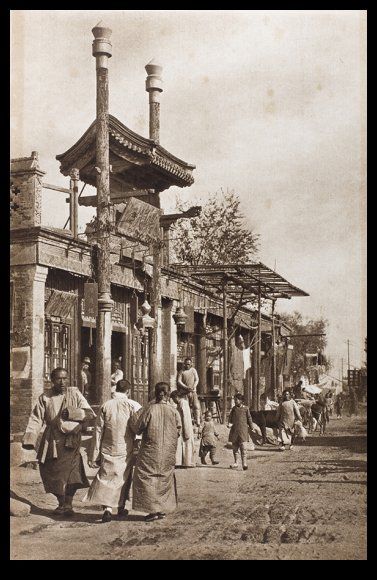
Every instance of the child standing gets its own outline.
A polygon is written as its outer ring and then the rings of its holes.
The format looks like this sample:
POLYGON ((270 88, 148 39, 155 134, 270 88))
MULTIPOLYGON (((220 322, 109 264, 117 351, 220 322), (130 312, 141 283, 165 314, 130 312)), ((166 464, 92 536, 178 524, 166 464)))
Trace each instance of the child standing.
POLYGON ((215 460, 216 441, 219 437, 219 435, 216 431, 214 423, 212 419, 212 414, 210 411, 206 411, 204 416, 204 420, 200 427, 201 440, 199 452, 202 464, 207 464, 206 459, 207 454, 209 451, 210 459, 213 465, 219 464, 219 461, 215 460))
POLYGON ((253 429, 252 419, 248 407, 243 404, 244 398, 242 394, 238 393, 234 396, 235 405, 230 411, 227 428, 231 427, 229 435, 229 441, 232 443, 234 459, 234 464, 229 467, 233 469, 238 469, 238 452, 241 451, 241 456, 243 471, 248 469, 245 443, 249 441, 249 428, 253 429))

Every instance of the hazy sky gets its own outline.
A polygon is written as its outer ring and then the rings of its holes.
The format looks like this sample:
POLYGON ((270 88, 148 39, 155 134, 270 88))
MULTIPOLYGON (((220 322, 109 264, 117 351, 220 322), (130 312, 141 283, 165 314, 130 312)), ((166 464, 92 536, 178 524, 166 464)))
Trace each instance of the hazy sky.
MULTIPOLYGON (((154 57, 163 65, 164 91, 161 96, 161 144, 177 156, 196 165, 194 186, 181 190, 173 188, 162 194, 163 207, 173 211, 176 192, 193 201, 225 187, 237 191, 250 227, 261 235, 260 260, 301 288, 311 296, 278 301, 278 311, 300 310, 304 316, 329 318, 327 353, 333 358, 337 377, 341 358, 347 359, 346 339, 351 339, 350 363, 358 366, 365 358, 363 350, 366 333, 366 200, 365 196, 366 40, 366 11, 252 11, 11 11, 12 68, 11 72, 11 157, 29 156, 32 150, 39 151, 41 168, 47 172, 46 181, 68 187, 68 180, 60 174, 55 156, 72 146, 95 118, 95 60, 92 55, 92 28, 101 20, 112 29, 113 57, 109 60, 110 112, 134 131, 148 137, 148 96, 145 90, 145 65, 154 57)), ((43 218, 46 224, 62 227, 69 213, 64 194, 45 191, 43 218)), ((94 212, 90 208, 79 208, 82 227, 94 212)), ((88 185, 84 193, 92 193, 88 185)))

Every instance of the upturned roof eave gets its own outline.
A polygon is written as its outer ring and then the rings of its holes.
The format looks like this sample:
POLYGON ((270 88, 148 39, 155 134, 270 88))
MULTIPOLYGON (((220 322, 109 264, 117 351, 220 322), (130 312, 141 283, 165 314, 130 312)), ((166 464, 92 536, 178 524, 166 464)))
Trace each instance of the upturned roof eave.
MULTIPOLYGON (((189 173, 195 168, 195 165, 187 163, 179 158, 175 156, 153 140, 144 137, 131 130, 113 116, 109 114, 109 126, 110 134, 118 134, 119 138, 118 144, 122 145, 122 138, 132 143, 136 148, 136 153, 149 157, 155 155, 156 153, 167 161, 179 166, 183 170, 189 173)), ((67 174, 70 170, 73 162, 91 147, 95 150, 95 133, 96 119, 75 144, 63 153, 56 155, 56 159, 62 164, 60 169, 63 174, 67 174)), ((111 150, 111 140, 109 146, 111 150)))

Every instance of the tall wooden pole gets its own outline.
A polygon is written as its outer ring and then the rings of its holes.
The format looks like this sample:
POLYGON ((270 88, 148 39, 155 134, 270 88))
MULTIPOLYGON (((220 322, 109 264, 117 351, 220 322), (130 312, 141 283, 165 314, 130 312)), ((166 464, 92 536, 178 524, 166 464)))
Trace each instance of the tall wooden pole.
POLYGON ((77 168, 73 168, 70 172, 70 188, 72 192, 69 199, 70 203, 70 228, 74 238, 78 238, 78 191, 79 171, 77 168))
POLYGON ((276 344, 275 321, 274 313, 275 303, 275 298, 272 301, 272 359, 271 364, 272 362, 271 377, 271 387, 273 399, 276 401, 277 397, 276 376, 276 344))
POLYGON ((111 296, 110 231, 110 188, 109 165, 109 136, 108 117, 109 99, 108 76, 108 58, 112 56, 110 37, 112 31, 100 24, 91 30, 95 38, 93 42, 93 55, 96 59, 96 79, 97 83, 96 104, 96 158, 97 218, 98 272, 98 310, 96 340, 96 378, 98 403, 102 404, 111 397, 111 343, 113 302, 111 296))
POLYGON ((258 327, 253 333, 253 337, 252 360, 252 411, 256 411, 258 407, 257 402, 258 388, 257 390, 258 376, 258 349, 257 345, 258 341, 258 327))
POLYGON ((223 423, 226 423, 227 411, 228 387, 228 340, 227 317, 227 283, 225 279, 223 285, 223 423))
MULTIPOLYGON (((162 241, 161 228, 160 231, 160 238, 153 243, 153 267, 151 300, 152 314, 155 319, 155 327, 150 331, 149 366, 149 401, 154 397, 154 388, 157 382, 162 380, 162 313, 161 280, 161 269, 163 261, 163 249, 164 245, 162 241)), ((147 74, 146 85, 146 90, 149 94, 149 138, 159 144, 160 130, 160 112, 159 93, 162 92, 162 81, 161 77, 162 67, 153 60, 145 66, 147 74)), ((159 208, 160 204, 159 195, 154 193, 146 197, 145 201, 159 208)))
POLYGON ((257 343, 256 348, 257 346, 257 374, 256 395, 256 399, 257 411, 260 407, 260 386, 261 364, 261 289, 259 284, 258 291, 258 332, 257 337, 258 335, 257 343))

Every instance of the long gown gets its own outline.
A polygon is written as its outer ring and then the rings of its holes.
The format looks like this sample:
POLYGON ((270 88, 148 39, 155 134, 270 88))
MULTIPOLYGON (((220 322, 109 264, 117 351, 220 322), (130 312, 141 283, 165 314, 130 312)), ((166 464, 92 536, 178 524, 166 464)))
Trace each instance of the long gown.
POLYGON ((151 403, 130 418, 129 425, 134 434, 142 434, 142 440, 136 462, 133 479, 133 497, 132 506, 135 511, 151 513, 175 511, 177 503, 175 477, 174 472, 178 437, 181 427, 181 420, 178 411, 164 401, 156 403, 151 403))
POLYGON ((129 418, 134 414, 134 407, 130 403, 126 395, 122 393, 115 392, 112 396, 113 398, 102 405, 97 417, 94 434, 88 452, 88 460, 100 463, 100 467, 83 501, 114 507, 123 507, 129 496, 133 464, 133 450, 134 436, 128 427, 129 418))
POLYGON ((183 397, 178 399, 177 409, 180 415, 182 423, 182 430, 178 440, 176 456, 176 466, 191 466, 195 465, 195 442, 190 407, 187 398, 183 397))
POLYGON ((35 447, 42 427, 46 426, 40 442, 37 454, 41 478, 46 492, 58 495, 65 495, 67 485, 73 485, 76 489, 90 487, 86 476, 83 461, 80 452, 82 421, 96 417, 94 413, 86 399, 76 387, 68 387, 61 393, 56 393, 53 388, 49 393, 40 395, 29 419, 22 444, 35 447), (74 432, 68 433, 62 433, 60 426, 60 418, 62 410, 68 406, 80 410, 76 413, 78 418, 74 432))

